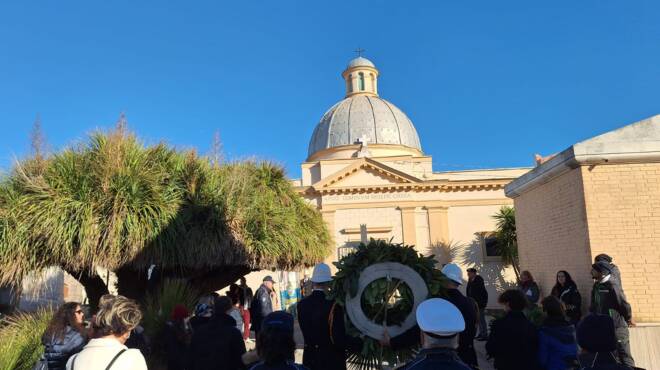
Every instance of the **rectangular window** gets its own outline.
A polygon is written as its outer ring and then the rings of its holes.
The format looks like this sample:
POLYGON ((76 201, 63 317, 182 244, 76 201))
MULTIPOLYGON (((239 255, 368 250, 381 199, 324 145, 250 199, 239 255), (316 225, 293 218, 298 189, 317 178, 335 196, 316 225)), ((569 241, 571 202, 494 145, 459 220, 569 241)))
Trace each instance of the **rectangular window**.
POLYGON ((481 232, 480 235, 480 242, 482 248, 483 262, 501 262, 501 255, 498 250, 497 240, 493 232, 481 232))

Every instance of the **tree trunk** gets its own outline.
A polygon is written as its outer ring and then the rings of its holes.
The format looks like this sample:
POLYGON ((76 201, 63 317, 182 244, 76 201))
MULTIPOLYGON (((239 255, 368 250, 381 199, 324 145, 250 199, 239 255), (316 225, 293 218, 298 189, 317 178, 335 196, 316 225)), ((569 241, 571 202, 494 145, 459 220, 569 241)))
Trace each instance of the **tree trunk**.
POLYGON ((128 298, 133 299, 141 303, 144 301, 147 291, 147 272, 133 269, 129 267, 121 267, 116 272, 118 293, 128 298))
POLYGON ((64 270, 71 275, 81 283, 85 289, 86 294, 88 298, 91 311, 96 312, 100 298, 104 295, 109 293, 107 285, 103 280, 96 272, 89 269, 80 270, 64 269, 64 270))
POLYGON ((190 279, 190 285, 196 288, 202 293, 210 293, 221 289, 237 281, 241 277, 252 271, 248 266, 225 266, 197 276, 190 279))

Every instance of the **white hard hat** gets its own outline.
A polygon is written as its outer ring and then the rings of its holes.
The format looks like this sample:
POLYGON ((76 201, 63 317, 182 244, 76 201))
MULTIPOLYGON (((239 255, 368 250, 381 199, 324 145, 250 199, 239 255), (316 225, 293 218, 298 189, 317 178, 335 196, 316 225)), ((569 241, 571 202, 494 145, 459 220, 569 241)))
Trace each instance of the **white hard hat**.
POLYGON ((457 265, 453 263, 449 263, 444 266, 441 271, 445 276, 458 284, 462 284, 463 282, 463 273, 460 267, 457 265))
POLYGON ((438 298, 432 298, 423 302, 417 307, 416 314, 416 319, 421 331, 432 334, 442 336, 452 336, 465 330, 465 322, 463 316, 456 306, 446 300, 438 298))
POLYGON ((323 263, 319 263, 314 267, 312 276, 310 280, 314 283, 323 283, 328 282, 332 280, 332 276, 330 268, 327 264, 323 263))

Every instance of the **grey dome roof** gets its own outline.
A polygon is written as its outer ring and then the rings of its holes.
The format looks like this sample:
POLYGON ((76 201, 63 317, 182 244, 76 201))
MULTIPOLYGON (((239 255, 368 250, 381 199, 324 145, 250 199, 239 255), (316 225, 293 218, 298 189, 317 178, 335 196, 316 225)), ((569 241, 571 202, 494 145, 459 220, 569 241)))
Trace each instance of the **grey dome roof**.
POLYGON ((360 56, 350 61, 347 68, 349 68, 361 66, 366 66, 375 68, 375 65, 369 60, 365 58, 360 56))
POLYGON ((417 149, 421 152, 421 145, 417 132, 409 118, 393 104, 377 96, 361 95, 354 95, 339 102, 328 110, 317 125, 311 138, 308 149, 308 156, 325 149, 345 145, 355 144, 358 139, 365 138, 368 144, 392 144, 401 145, 417 149))

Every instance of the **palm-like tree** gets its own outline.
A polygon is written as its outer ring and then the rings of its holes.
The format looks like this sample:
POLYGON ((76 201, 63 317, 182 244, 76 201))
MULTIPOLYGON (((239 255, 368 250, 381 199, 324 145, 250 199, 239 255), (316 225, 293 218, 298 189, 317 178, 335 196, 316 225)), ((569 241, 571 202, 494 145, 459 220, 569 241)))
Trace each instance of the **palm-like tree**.
POLYGON ((313 264, 325 258, 330 252, 330 237, 319 213, 299 196, 286 177, 282 168, 267 162, 248 161, 215 165, 191 151, 179 151, 164 144, 146 146, 120 126, 115 131, 93 134, 86 142, 39 160, 27 159, 17 164, 10 174, 0 180, 0 283, 18 283, 25 274, 57 265, 79 280, 86 289, 92 305, 109 289, 95 271, 98 266, 117 272, 119 293, 141 300, 147 289, 147 270, 155 264, 163 277, 184 277, 201 290, 218 290, 251 270, 271 268, 290 269, 313 264))
POLYGON ((493 217, 496 221, 496 234, 498 251, 502 257, 502 260, 506 266, 512 266, 517 279, 518 281, 520 277, 520 271, 518 253, 517 235, 516 231, 515 214, 515 208, 503 206, 493 217))

